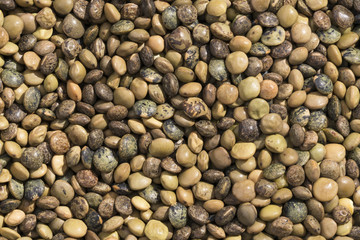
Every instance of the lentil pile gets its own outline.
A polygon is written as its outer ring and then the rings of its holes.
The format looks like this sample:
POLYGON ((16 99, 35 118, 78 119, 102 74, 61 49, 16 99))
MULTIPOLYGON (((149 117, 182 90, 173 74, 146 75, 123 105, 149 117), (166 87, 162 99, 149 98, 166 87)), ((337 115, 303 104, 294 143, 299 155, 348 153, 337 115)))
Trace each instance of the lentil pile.
POLYGON ((360 51, 358 42, 360 34, 360 0, 110 0, 0 0, 0 240, 63 239, 109 240, 164 239, 291 240, 305 239, 312 240, 360 240, 360 186, 359 177, 360 155, 360 51))

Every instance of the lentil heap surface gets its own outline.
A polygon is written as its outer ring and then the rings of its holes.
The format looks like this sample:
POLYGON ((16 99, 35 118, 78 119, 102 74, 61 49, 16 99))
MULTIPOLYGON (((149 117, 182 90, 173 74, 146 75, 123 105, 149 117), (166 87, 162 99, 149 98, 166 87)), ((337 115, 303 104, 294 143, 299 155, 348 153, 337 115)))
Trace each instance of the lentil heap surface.
POLYGON ((223 239, 232 240, 299 240, 360 240, 360 186, 359 177, 360 155, 360 45, 360 0, 77 0, 0 0, 0 240, 64 239, 109 240, 223 239))

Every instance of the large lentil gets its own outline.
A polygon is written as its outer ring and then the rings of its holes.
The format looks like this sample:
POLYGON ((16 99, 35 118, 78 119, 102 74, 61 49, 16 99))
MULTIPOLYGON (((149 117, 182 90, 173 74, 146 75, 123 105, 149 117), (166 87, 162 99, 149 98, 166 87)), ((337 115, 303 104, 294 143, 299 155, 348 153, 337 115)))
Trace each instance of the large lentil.
POLYGON ((360 0, 140 0, 129 1, 111 0, 0 0, 0 239, 84 239, 88 240, 179 239, 219 239, 238 240, 281 239, 285 240, 310 239, 360 240, 360 186, 359 177, 360 155, 360 48, 360 0))

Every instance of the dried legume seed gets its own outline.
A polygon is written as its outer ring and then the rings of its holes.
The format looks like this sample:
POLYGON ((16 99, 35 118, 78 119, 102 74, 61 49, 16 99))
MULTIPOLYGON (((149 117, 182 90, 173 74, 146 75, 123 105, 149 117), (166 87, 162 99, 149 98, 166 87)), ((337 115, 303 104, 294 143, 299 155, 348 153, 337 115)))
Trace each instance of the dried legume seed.
POLYGON ((148 0, 127 2, 96 0, 64 0, 46 1, 0 0, 0 239, 62 239, 71 238, 100 239, 190 239, 358 239, 360 194, 358 184, 360 156, 359 140, 359 75, 360 51, 358 47, 360 5, 357 0, 322 1, 308 0, 291 1, 249 0, 172 1, 168 2, 148 0))

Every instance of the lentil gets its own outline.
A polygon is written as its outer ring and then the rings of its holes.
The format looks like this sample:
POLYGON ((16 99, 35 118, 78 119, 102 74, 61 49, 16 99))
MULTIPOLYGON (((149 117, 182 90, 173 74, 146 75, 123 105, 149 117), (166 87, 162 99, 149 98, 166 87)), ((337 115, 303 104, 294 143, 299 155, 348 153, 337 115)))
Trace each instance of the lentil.
POLYGON ((160 1, 146 0, 129 2, 96 0, 62 0, 48 1, 0 0, 0 239, 70 239, 74 238, 97 239, 204 239, 357 239, 360 231, 358 226, 359 188, 359 84, 359 1, 343 0, 336 1, 320 0, 279 1, 261 0, 160 1))

